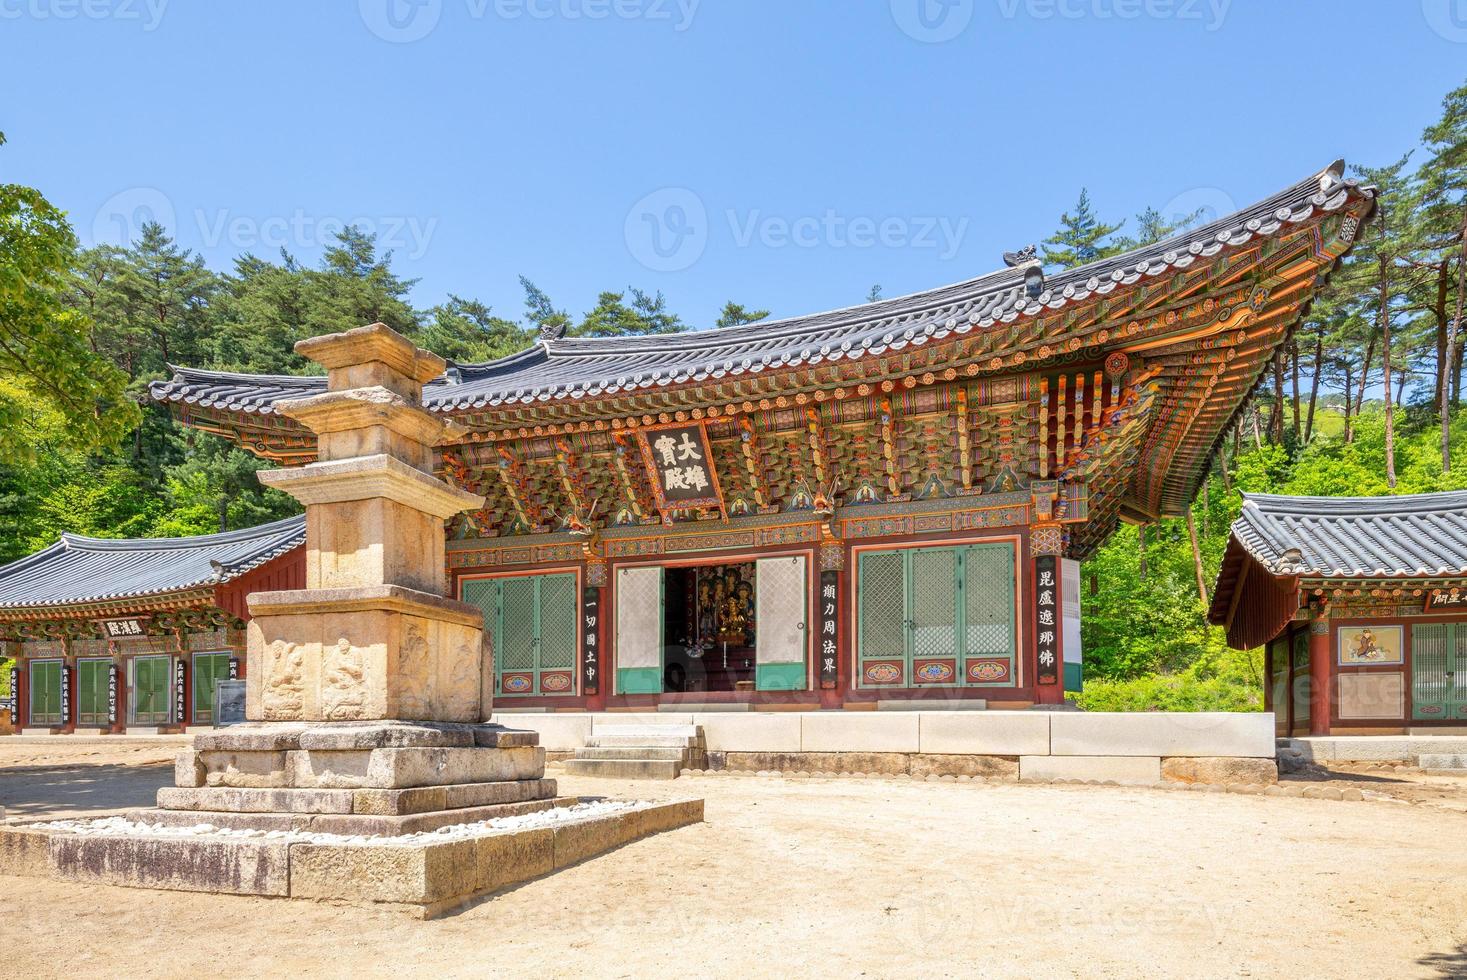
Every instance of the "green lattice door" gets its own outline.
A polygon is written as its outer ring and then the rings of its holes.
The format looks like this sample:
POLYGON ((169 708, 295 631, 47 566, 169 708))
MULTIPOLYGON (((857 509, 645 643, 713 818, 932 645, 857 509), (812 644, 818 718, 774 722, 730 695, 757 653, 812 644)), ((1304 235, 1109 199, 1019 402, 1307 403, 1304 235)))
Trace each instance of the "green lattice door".
POLYGON ((104 726, 108 724, 108 685, 111 660, 106 658, 78 659, 77 664, 77 724, 84 726, 104 726))
POLYGON ((577 659, 579 606, 575 573, 552 573, 466 581, 462 588, 463 600, 477 605, 484 611, 486 626, 491 632, 497 693, 507 696, 572 695, 576 692, 575 674, 577 659))
POLYGON ((131 700, 130 723, 151 725, 166 724, 170 721, 171 656, 138 656, 130 660, 131 685, 131 700))
POLYGON ((857 685, 864 688, 899 687, 1010 686, 1016 685, 1015 579, 1013 547, 1008 544, 985 544, 961 547, 908 549, 862 553, 858 564, 857 685))
POLYGON ((61 705, 61 672, 64 663, 59 660, 31 662, 29 666, 29 725, 63 725, 61 705))
POLYGON ((212 724, 214 720, 214 701, 217 681, 228 680, 230 653, 199 653, 193 655, 192 690, 192 723, 199 725, 212 724))
POLYGON ((1412 629, 1412 684, 1413 718, 1421 720, 1467 719, 1467 624, 1432 623, 1414 625, 1412 629))

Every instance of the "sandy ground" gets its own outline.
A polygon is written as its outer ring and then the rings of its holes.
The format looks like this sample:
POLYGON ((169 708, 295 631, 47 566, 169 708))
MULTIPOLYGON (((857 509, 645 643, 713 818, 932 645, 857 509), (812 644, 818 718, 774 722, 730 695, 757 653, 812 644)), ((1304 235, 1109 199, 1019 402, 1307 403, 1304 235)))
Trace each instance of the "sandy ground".
MULTIPOLYGON (((0 976, 129 975, 480 976, 1171 976, 1467 977, 1466 786, 1449 780, 1352 772, 1349 783, 1404 797, 1356 803, 1095 787, 1055 787, 853 779, 695 778, 661 784, 562 778, 562 791, 639 798, 706 797, 707 822, 652 838, 491 897, 443 920, 419 923, 395 913, 305 902, 74 886, 1 874, 0 976)), ((86 757, 79 746, 69 759, 32 753, 26 767, 14 765, 16 751, 1 749, 0 798, 13 815, 94 812, 133 804, 170 779, 169 768, 107 753, 86 757)))

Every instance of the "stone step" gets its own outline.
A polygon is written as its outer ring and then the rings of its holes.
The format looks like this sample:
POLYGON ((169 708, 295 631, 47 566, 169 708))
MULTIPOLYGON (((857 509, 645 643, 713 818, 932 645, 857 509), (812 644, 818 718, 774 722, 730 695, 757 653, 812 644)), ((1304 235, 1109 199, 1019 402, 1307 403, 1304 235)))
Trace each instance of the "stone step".
POLYGON ((570 775, 622 779, 676 779, 682 767, 680 761, 645 759, 569 759, 564 764, 566 772, 570 775))
POLYGON ((637 736, 633 735, 622 736, 618 735, 593 735, 587 739, 586 747, 603 748, 634 747, 659 748, 700 749, 704 747, 704 740, 700 737, 662 736, 648 735, 637 736))
POLYGON ((1467 774, 1467 754, 1459 753, 1436 753, 1418 755, 1418 766, 1424 770, 1462 771, 1467 774))
POLYGON ((589 747, 577 750, 574 757, 578 759, 606 760, 645 759, 675 761, 681 761, 695 752, 685 747, 652 747, 640 745, 620 747, 589 747))
POLYGON ((682 724, 633 724, 593 723, 592 736, 624 737, 645 736, 702 738, 701 726, 682 724))

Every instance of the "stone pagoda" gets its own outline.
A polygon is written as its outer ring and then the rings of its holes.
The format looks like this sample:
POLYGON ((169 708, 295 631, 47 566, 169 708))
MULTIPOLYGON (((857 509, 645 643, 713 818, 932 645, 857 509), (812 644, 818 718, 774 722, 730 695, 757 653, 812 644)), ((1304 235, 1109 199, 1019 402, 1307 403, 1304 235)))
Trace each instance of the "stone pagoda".
POLYGON ((295 349, 327 369, 327 391, 280 404, 277 410, 316 433, 317 460, 305 466, 260 472, 260 481, 293 495, 306 506, 306 589, 251 594, 246 683, 246 724, 200 736, 179 761, 174 788, 161 790, 153 820, 267 828, 303 827, 341 833, 400 834, 555 805, 555 782, 544 778, 544 754, 534 734, 483 724, 492 704, 492 671, 478 608, 446 598, 445 519, 483 500, 433 475, 433 448, 457 427, 422 408, 422 386, 445 371, 446 363, 380 323, 302 342, 295 349))

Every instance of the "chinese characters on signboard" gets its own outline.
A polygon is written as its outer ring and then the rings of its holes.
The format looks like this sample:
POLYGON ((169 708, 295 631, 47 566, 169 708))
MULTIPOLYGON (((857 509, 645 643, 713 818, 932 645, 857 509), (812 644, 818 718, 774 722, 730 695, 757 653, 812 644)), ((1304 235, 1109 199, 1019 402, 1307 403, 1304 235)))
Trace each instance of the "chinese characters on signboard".
POLYGON ((599 626, 600 590, 593 587, 583 588, 582 610, 583 694, 595 694, 599 692, 600 661, 599 626))
POLYGON ((239 658, 235 656, 230 656, 228 663, 228 672, 227 676, 229 680, 235 680, 239 679, 239 668, 240 662, 239 658))
POLYGON ((10 701, 9 705, 12 711, 12 721, 18 725, 19 721, 20 693, 20 670, 16 665, 10 669, 10 701))
POLYGON ((820 629, 818 642, 819 654, 819 681, 822 689, 833 689, 837 686, 838 674, 838 571, 827 570, 820 573, 819 619, 820 629))
POLYGON ((1467 591, 1456 592, 1438 589, 1429 591, 1423 611, 1432 611, 1437 609, 1460 608, 1467 608, 1467 591))
POLYGON ((671 509, 722 508, 723 504, 705 428, 701 422, 644 428, 638 431, 643 453, 658 499, 659 508, 665 513, 671 509))
POLYGON ((72 718, 71 706, 72 702, 72 676, 73 668, 63 664, 60 671, 60 701, 61 725, 70 725, 72 718))
POLYGON ((143 636, 145 632, 143 621, 138 619, 105 620, 102 625, 108 638, 122 638, 143 636))
POLYGON ((1060 677, 1058 636, 1059 632, 1057 558, 1053 556, 1040 556, 1035 559, 1035 573, 1036 644, 1038 667, 1038 684, 1049 685, 1058 683, 1060 677))
POLYGON ((174 698, 175 722, 182 724, 186 717, 186 669, 184 657, 177 657, 174 661, 174 698))
POLYGON ((118 664, 114 661, 108 665, 107 708, 108 723, 114 726, 118 721, 118 698, 120 681, 118 664))

